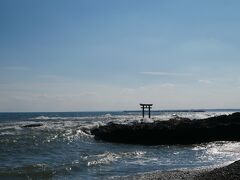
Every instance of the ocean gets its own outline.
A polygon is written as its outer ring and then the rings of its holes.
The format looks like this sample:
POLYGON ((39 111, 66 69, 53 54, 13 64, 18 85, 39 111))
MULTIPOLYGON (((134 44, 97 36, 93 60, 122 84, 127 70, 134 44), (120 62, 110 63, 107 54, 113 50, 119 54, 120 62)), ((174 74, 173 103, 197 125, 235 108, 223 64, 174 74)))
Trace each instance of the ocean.
MULTIPOLYGON (((111 143, 100 141, 96 141, 90 133, 91 128, 97 127, 105 124, 111 121, 118 123, 130 123, 134 121, 142 121, 141 112, 63 112, 49 113, 0 113, 0 179, 102 179, 110 179, 122 176, 130 176, 139 173, 168 170, 181 169, 187 169, 222 166, 237 160, 240 158, 240 142, 214 142, 191 145, 177 145, 169 146, 165 145, 151 146, 135 145, 111 143), (23 127, 32 124, 42 124, 42 126, 36 127, 23 127)), ((226 114, 231 114, 235 110, 209 110, 202 112, 195 112, 165 111, 153 112, 152 119, 144 119, 144 121, 150 121, 167 120, 176 116, 185 117, 192 119, 201 119, 226 114)))

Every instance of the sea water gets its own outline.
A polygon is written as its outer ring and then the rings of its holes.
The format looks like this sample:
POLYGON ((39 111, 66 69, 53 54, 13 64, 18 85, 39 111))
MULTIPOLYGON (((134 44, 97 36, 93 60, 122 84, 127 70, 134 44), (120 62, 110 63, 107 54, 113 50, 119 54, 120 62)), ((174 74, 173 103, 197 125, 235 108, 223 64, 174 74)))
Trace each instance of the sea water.
MULTIPOLYGON (((100 141, 96 141, 90 133, 91 128, 94 128, 112 121, 116 123, 129 123, 138 121, 142 121, 141 112, 62 112, 60 113, 0 113, 0 179, 85 179, 105 179, 133 175, 137 173, 143 173, 147 172, 180 169, 202 168, 211 166, 215 167, 225 165, 237 160, 240 158, 240 143, 236 142, 214 142, 191 145, 175 145, 169 146, 165 145, 151 146, 135 145, 111 143, 100 141), (42 124, 42 126, 28 128, 23 126, 32 124, 42 124)), ((179 112, 174 112, 154 112, 152 119, 144 119, 146 122, 167 120, 176 116, 185 117, 192 119, 201 119, 226 114, 231 114, 232 111, 179 112)))

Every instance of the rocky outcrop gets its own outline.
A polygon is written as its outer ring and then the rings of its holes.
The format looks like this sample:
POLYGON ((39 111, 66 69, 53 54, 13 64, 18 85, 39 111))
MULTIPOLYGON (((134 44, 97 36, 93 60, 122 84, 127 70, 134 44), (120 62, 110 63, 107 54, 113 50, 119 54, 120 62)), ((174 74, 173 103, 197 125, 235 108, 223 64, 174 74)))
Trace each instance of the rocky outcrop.
POLYGON ((32 124, 28 124, 21 127, 25 128, 30 128, 43 126, 43 124, 41 123, 36 123, 32 124))
POLYGON ((155 145, 160 144, 191 144, 207 142, 216 141, 240 141, 240 113, 235 113, 231 115, 225 115, 199 120, 193 120, 182 118, 171 119, 168 121, 156 121, 152 123, 148 123, 122 124, 109 123, 109 124, 91 130, 91 134, 95 135, 95 139, 102 140, 110 142, 125 143, 132 144, 155 145))

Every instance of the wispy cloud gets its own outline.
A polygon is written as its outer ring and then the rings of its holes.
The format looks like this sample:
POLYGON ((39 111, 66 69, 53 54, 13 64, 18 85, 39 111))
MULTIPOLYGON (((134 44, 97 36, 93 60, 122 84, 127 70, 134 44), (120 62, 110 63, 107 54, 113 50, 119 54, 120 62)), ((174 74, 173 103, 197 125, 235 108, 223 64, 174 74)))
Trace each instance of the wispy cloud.
POLYGON ((161 85, 162 87, 169 88, 175 87, 176 85, 172 83, 165 83, 161 85))
POLYGON ((197 82, 204 84, 211 84, 213 82, 210 80, 206 80, 202 79, 204 80, 200 80, 197 82))
POLYGON ((158 72, 154 71, 147 71, 145 72, 141 72, 141 74, 149 75, 160 76, 190 76, 193 74, 187 73, 182 73, 168 72, 156 71, 158 72))

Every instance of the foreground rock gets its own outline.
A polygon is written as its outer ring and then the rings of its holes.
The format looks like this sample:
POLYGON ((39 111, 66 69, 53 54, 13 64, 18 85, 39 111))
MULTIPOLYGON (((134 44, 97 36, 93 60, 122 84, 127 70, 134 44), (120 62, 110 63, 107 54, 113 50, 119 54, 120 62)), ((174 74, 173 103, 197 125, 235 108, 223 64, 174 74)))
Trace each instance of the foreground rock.
POLYGON ((128 180, 155 180, 155 179, 162 180, 180 180, 178 179, 187 180, 239 180, 240 178, 240 161, 239 161, 234 162, 234 163, 224 167, 213 169, 207 169, 187 170, 182 170, 168 171, 149 173, 141 174, 133 176, 115 178, 115 179, 128 180))
POLYGON ((218 180, 239 180, 240 178, 240 161, 237 161, 227 166, 220 168, 215 169, 211 171, 209 171, 205 173, 201 173, 195 177, 197 178, 195 179, 203 180, 207 180, 211 179, 218 180))
POLYGON ((182 118, 172 119, 168 121, 158 121, 151 123, 120 124, 109 123, 109 124, 91 130, 91 134, 95 135, 95 139, 98 139, 110 142, 124 143, 133 144, 154 145, 159 144, 191 144, 207 142, 216 141, 240 141, 240 113, 235 113, 231 115, 225 115, 199 120, 193 120, 182 118))

